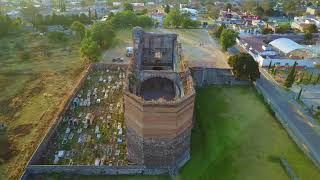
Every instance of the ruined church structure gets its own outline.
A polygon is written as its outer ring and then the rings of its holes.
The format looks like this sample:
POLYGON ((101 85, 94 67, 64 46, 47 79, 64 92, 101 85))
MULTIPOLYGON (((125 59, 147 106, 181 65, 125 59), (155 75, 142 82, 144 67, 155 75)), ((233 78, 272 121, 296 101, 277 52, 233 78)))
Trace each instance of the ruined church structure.
POLYGON ((125 116, 125 123, 127 130, 126 137, 127 141, 128 159, 136 164, 151 167, 181 167, 190 159, 190 143, 191 131, 193 124, 193 120, 195 93, 193 82, 190 71, 186 64, 184 63, 181 45, 177 40, 178 34, 158 33, 144 32, 142 28, 137 27, 133 29, 133 47, 134 51, 128 71, 128 82, 124 92, 125 116))

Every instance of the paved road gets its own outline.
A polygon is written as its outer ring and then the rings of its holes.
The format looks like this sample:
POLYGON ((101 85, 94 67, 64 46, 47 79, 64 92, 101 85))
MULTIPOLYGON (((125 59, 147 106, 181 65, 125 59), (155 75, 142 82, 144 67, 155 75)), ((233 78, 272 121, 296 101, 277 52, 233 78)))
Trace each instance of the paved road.
POLYGON ((284 123, 288 128, 294 135, 295 140, 298 140, 298 144, 300 141, 300 147, 304 148, 304 151, 310 155, 320 168, 320 134, 318 126, 314 125, 314 121, 311 121, 309 116, 304 115, 296 106, 292 99, 287 96, 283 95, 278 87, 272 82, 272 78, 267 75, 269 74, 262 71, 261 76, 259 80, 257 80, 256 85, 261 87, 264 94, 277 111, 279 115, 284 123))

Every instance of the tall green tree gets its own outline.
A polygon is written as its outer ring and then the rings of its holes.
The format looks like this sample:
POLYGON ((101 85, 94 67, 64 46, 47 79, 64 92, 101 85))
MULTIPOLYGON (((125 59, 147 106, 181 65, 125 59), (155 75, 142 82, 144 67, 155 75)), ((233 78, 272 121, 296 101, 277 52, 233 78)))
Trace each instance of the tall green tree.
POLYGON ((299 0, 287 0, 283 1, 284 12, 285 11, 287 15, 292 16, 298 15, 297 14, 297 12, 300 2, 299 0))
POLYGON ((92 25, 92 26, 86 33, 86 38, 89 38, 95 41, 102 49, 106 49, 110 47, 112 43, 115 36, 115 33, 113 29, 110 25, 103 22, 97 22, 92 25))
POLYGON ((288 88, 292 87, 293 84, 295 80, 296 68, 297 62, 295 62, 290 71, 285 81, 284 85, 288 88))
POLYGON ((21 10, 22 13, 35 27, 36 23, 36 17, 39 13, 39 9, 34 6, 32 2, 28 2, 30 3, 27 3, 26 7, 21 10))
POLYGON ((236 38, 238 37, 238 33, 232 30, 228 29, 224 29, 221 34, 220 40, 220 44, 223 50, 226 51, 228 48, 233 46, 236 42, 236 38))
POLYGON ((219 25, 219 27, 214 33, 215 37, 219 39, 221 36, 222 31, 227 28, 226 27, 223 23, 220 27, 219 25))
POLYGON ((318 31, 318 27, 314 24, 310 24, 310 25, 305 28, 304 27, 304 32, 307 33, 312 33, 310 34, 314 33, 317 33, 318 31))
POLYGON ((84 38, 86 29, 84 25, 83 23, 82 25, 82 23, 78 21, 74 21, 71 26, 71 28, 70 26, 71 30, 75 32, 78 38, 82 40, 84 38))
POLYGON ((232 4, 231 3, 227 3, 225 9, 226 10, 232 10, 232 4))
POLYGON ((101 54, 101 49, 99 45, 96 41, 89 37, 90 38, 86 38, 81 42, 81 46, 80 50, 81 56, 95 62, 98 61, 101 54))
POLYGON ((134 11, 133 5, 130 3, 127 2, 123 4, 124 11, 134 11))
POLYGON ((170 6, 167 4, 165 7, 164 12, 168 14, 170 11, 170 6))
POLYGON ((250 54, 246 53, 240 53, 240 54, 233 56, 229 57, 228 62, 228 63, 233 69, 234 76, 240 79, 247 79, 251 81, 256 81, 260 76, 259 68, 258 63, 254 60, 250 54))
POLYGON ((169 13, 166 17, 164 21, 164 26, 167 27, 172 27, 176 28, 181 26, 182 18, 183 18, 180 13, 180 10, 176 8, 172 8, 174 9, 171 9, 169 13))

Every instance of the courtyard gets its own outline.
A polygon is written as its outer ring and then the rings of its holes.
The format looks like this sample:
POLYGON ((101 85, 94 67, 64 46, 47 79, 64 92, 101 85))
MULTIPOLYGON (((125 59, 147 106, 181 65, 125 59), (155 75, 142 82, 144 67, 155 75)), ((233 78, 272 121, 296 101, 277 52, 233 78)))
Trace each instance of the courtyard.
MULTIPOLYGON (((264 180, 276 179, 283 180, 290 180, 280 163, 279 158, 281 156, 285 158, 301 180, 320 179, 320 172, 291 139, 286 132, 274 117, 259 95, 250 87, 243 87, 211 86, 203 89, 198 89, 196 101, 196 112, 197 122, 193 130, 192 135, 191 159, 186 166, 182 168, 180 174, 176 179, 190 180, 197 179, 237 180, 248 179, 254 180, 258 178, 264 180)), ((45 178, 51 180, 64 178, 81 180, 90 178, 95 180, 110 179, 120 180, 129 179, 147 179, 153 180, 172 179, 169 177, 157 176, 87 176, 57 174, 45 174, 30 178, 37 179, 45 178)))

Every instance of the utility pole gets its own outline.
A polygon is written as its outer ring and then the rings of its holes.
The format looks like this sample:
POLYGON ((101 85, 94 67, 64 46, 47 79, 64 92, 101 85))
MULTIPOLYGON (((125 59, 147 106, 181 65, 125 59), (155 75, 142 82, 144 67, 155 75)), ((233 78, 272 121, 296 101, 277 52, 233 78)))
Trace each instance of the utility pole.
POLYGON ((298 94, 297 100, 299 100, 301 96, 303 89, 301 88, 298 94))

